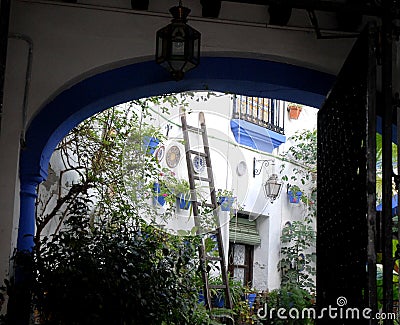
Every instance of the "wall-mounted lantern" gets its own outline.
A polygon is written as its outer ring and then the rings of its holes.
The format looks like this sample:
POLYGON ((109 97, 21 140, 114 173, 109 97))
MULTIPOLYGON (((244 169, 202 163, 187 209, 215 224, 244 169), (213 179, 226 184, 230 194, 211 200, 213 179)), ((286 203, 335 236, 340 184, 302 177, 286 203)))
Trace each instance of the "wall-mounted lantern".
MULTIPOLYGON (((264 184, 264 188, 265 196, 271 200, 272 203, 276 198, 280 197, 279 196, 282 188, 282 182, 279 181, 278 176, 277 174, 273 173, 272 173, 264 184)), ((271 162, 274 167, 274 160, 270 159, 260 160, 255 159, 257 158, 253 158, 253 177, 260 174, 262 170, 263 167, 268 167, 271 162), (259 169, 255 168, 257 163, 261 163, 261 165, 259 169)))
POLYGON ((183 79, 184 73, 194 68, 199 64, 200 54, 200 42, 201 34, 187 24, 187 17, 191 10, 188 8, 182 6, 182 1, 179 1, 179 5, 173 7, 169 10, 173 17, 171 23, 165 27, 157 31, 156 38, 156 62, 162 66, 170 72, 173 79, 177 81, 183 79))

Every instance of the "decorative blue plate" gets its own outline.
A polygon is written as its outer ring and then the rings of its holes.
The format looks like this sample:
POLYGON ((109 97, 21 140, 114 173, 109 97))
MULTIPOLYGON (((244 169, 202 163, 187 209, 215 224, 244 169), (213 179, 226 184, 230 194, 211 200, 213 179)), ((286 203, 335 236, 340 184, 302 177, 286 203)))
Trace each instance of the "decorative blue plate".
POLYGON ((192 160, 193 164, 193 168, 196 173, 200 173, 203 172, 206 166, 206 161, 205 157, 200 156, 196 155, 198 156, 194 156, 192 160))
POLYGON ((165 154, 165 147, 163 146, 161 146, 156 150, 155 155, 156 159, 160 162, 163 158, 165 154))
POLYGON ((166 162, 169 168, 174 168, 178 165, 181 156, 180 151, 178 146, 173 146, 169 148, 166 154, 166 162))

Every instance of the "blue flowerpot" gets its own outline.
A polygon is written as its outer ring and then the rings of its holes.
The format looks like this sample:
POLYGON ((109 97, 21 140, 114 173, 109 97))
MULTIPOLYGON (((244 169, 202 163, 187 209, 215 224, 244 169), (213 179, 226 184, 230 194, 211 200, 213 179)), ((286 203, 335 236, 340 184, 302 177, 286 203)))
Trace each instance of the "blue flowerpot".
POLYGON ((147 154, 153 154, 160 141, 159 139, 152 137, 148 136, 144 136, 143 139, 143 148, 147 154))
POLYGON ((302 194, 302 192, 298 191, 300 192, 293 193, 293 191, 288 191, 289 201, 291 203, 296 204, 300 203, 302 194))
POLYGON ((247 294, 247 300, 249 304, 249 306, 251 309, 256 299, 257 294, 255 293, 251 293, 247 294))
POLYGON ((212 306, 215 307, 219 308, 223 308, 225 304, 224 301, 224 297, 221 293, 220 295, 214 296, 212 298, 212 306))
POLYGON ((186 197, 182 192, 177 199, 178 201, 178 205, 180 209, 188 210, 190 208, 191 204, 190 198, 186 197))
POLYGON ((199 292, 199 294, 198 303, 202 305, 205 305, 205 298, 203 293, 201 292, 199 292))
POLYGON ((221 196, 220 198, 219 196, 218 202, 220 205, 222 211, 230 211, 234 202, 235 198, 233 197, 227 197, 221 196))
MULTIPOLYGON (((159 203, 162 207, 165 203, 165 199, 164 196, 160 195, 155 195, 153 198, 154 205, 155 204, 159 203)), ((154 183, 153 186, 153 191, 157 194, 159 194, 161 190, 160 189, 160 184, 158 183, 154 183)))

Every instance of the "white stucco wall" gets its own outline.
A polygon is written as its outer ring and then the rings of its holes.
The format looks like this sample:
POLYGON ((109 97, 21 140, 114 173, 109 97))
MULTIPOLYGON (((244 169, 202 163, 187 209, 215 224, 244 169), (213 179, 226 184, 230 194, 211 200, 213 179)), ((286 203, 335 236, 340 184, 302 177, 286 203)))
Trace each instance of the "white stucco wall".
MULTIPOLYGON (((216 188, 232 190, 237 199, 237 204, 252 215, 249 219, 256 220, 259 233, 261 237, 261 245, 255 247, 254 254, 254 287, 260 290, 273 289, 280 287, 280 276, 277 267, 280 256, 280 239, 282 228, 287 221, 303 219, 307 209, 303 204, 290 204, 286 191, 286 182, 284 182, 280 197, 272 203, 265 197, 262 185, 272 172, 278 173, 279 178, 286 174, 290 177, 295 166, 289 163, 285 163, 278 157, 294 143, 290 139, 279 147, 269 154, 237 144, 230 128, 230 121, 232 114, 232 95, 218 94, 205 102, 192 100, 188 108, 187 120, 189 125, 199 127, 198 112, 203 111, 205 116, 210 145, 212 164, 215 177, 216 188), (275 159, 275 164, 262 169, 261 174, 253 178, 252 172, 254 156, 258 159, 275 159), (245 161, 247 165, 247 171, 245 175, 240 176, 235 172, 239 161, 245 161), (281 164, 285 164, 285 170, 280 174, 281 164)), ((181 150, 181 160, 176 168, 170 169, 180 178, 187 179, 187 171, 183 145, 181 144, 182 134, 180 127, 180 119, 177 107, 172 107, 169 115, 155 116, 155 123, 160 123, 161 129, 166 131, 166 124, 172 125, 169 135, 169 139, 164 144, 167 152, 172 145, 177 145, 181 150)), ((316 128, 316 108, 304 107, 298 120, 290 120, 285 110, 285 133, 288 138, 299 130, 316 128)), ((193 133, 190 138, 191 145, 201 150, 201 136, 193 133)), ((193 226, 193 223, 180 223, 176 218, 170 225, 175 227, 189 229, 193 226)), ((181 222, 187 220, 188 212, 177 210, 177 214, 181 218, 181 222)), ((225 240, 226 256, 229 243, 225 240)), ((227 223, 224 228, 224 234, 228 232, 227 223)), ((205 95, 201 92, 196 96, 200 97, 205 95)), ((164 167, 168 167, 163 159, 162 163, 164 167)))

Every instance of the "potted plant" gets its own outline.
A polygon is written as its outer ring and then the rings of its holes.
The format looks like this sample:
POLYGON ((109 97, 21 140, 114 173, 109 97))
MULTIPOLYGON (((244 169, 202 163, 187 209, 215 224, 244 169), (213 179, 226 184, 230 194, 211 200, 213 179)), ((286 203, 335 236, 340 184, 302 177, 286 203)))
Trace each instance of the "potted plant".
POLYGON ((290 203, 295 204, 296 204, 300 203, 302 195, 302 192, 300 188, 296 185, 291 185, 293 186, 289 186, 287 193, 288 193, 289 201, 290 203))
POLYGON ((230 211, 235 200, 235 197, 233 197, 233 192, 229 190, 223 190, 219 189, 217 195, 218 200, 218 204, 220 205, 222 211, 230 211))
POLYGON ((289 103, 287 107, 287 111, 289 112, 289 118, 292 119, 298 119, 300 114, 302 110, 302 105, 294 103, 289 103))
MULTIPOLYGON (((211 289, 210 292, 212 305, 215 307, 219 308, 223 308, 225 304, 224 293, 220 290, 222 289, 211 289)), ((222 285, 222 281, 220 277, 214 277, 209 279, 209 284, 212 285, 222 285)))
POLYGON ((250 309, 254 305, 257 295, 257 291, 253 288, 246 286, 244 289, 244 296, 245 300, 248 302, 250 309))
POLYGON ((177 205, 181 209, 189 209, 191 204, 190 197, 191 199, 190 186, 187 180, 177 178, 175 172, 165 169, 159 173, 158 182, 154 184, 154 191, 158 194, 156 198, 162 206, 166 201, 170 207, 177 205))
POLYGON ((153 197, 153 201, 154 205, 159 204, 162 206, 165 204, 167 195, 166 193, 161 193, 161 187, 160 183, 156 182, 154 182, 153 185, 153 191, 155 194, 153 197))
POLYGON ((143 148, 146 153, 150 154, 150 155, 154 153, 160 141, 160 140, 154 137, 145 135, 143 138, 143 148))
POLYGON ((189 209, 191 205, 191 200, 190 202, 191 197, 190 188, 189 182, 183 179, 181 179, 176 181, 177 182, 172 185, 172 191, 175 195, 178 202, 178 207, 181 209, 187 210, 189 209))
POLYGON ((255 303, 257 295, 256 291, 248 286, 242 286, 242 290, 243 294, 241 295, 241 299, 234 304, 234 309, 236 316, 236 323, 241 325, 248 324, 257 324, 257 314, 255 306, 255 303))

